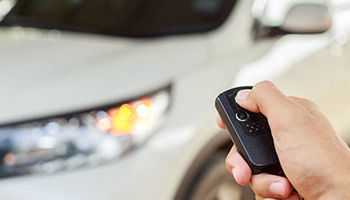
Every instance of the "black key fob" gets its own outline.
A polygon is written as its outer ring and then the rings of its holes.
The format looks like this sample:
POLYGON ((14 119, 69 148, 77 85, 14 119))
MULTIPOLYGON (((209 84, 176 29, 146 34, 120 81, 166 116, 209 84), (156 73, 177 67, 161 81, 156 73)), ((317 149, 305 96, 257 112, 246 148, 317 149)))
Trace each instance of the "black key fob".
POLYGON ((232 140, 234 143, 238 151, 249 165, 253 174, 263 173, 264 172, 274 174, 282 175, 282 170, 275 150, 271 133, 266 117, 260 113, 255 113, 245 110, 236 103, 235 98, 238 91, 244 89, 252 89, 251 85, 246 87, 239 87, 231 89, 220 94, 217 98, 215 104, 216 108, 226 127, 232 140))

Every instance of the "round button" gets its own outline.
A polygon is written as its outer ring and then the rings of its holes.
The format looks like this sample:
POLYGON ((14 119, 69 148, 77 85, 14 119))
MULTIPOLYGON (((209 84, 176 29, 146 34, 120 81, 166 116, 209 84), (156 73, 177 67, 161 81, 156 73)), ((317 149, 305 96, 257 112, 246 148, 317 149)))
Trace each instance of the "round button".
POLYGON ((239 110, 236 114, 236 119, 239 121, 244 122, 249 118, 249 114, 245 111, 240 110, 240 112, 239 110))

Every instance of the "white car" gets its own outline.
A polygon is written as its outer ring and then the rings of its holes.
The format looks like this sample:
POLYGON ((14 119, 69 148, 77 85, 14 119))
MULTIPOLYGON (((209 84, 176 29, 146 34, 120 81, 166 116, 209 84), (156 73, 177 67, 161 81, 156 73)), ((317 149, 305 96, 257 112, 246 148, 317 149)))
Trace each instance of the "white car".
POLYGON ((252 84, 265 79, 273 80, 288 94, 306 96, 321 104, 343 138, 348 139, 346 118, 350 112, 349 105, 344 111, 344 104, 349 101, 349 96, 344 97, 339 104, 331 106, 327 103, 349 86, 347 59, 344 52, 348 49, 348 31, 333 18, 338 9, 330 10, 324 1, 289 1, 283 4, 278 1, 192 0, 145 1, 133 0, 70 0, 0 0, 0 125, 0 199, 66 200, 159 199, 244 199, 255 198, 249 188, 238 186, 225 168, 224 159, 232 144, 226 132, 217 128, 215 121, 217 114, 214 107, 214 100, 219 93, 235 85, 252 84))

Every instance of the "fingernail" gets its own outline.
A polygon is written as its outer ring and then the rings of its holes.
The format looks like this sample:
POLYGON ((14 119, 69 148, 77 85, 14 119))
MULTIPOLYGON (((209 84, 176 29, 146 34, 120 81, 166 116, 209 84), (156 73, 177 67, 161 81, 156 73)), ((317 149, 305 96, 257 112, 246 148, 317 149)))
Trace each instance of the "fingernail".
POLYGON ((280 182, 272 182, 269 187, 270 192, 275 195, 280 196, 284 196, 285 194, 285 192, 283 184, 280 182))
POLYGON ((237 94, 236 96, 236 100, 245 100, 247 97, 250 91, 251 90, 240 90, 237 94))

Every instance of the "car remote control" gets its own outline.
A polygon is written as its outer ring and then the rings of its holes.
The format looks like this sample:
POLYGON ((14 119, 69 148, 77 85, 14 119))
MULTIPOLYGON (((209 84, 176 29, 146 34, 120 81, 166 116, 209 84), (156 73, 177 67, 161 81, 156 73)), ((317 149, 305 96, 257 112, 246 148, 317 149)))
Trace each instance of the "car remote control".
POLYGON ((237 104, 235 98, 238 91, 244 89, 252 89, 251 85, 244 87, 239 87, 231 89, 220 94, 217 98, 215 104, 216 108, 226 127, 238 151, 249 165, 253 174, 263 173, 263 172, 280 175, 283 173, 275 150, 271 133, 266 117, 260 113, 254 113, 244 109, 237 104))

